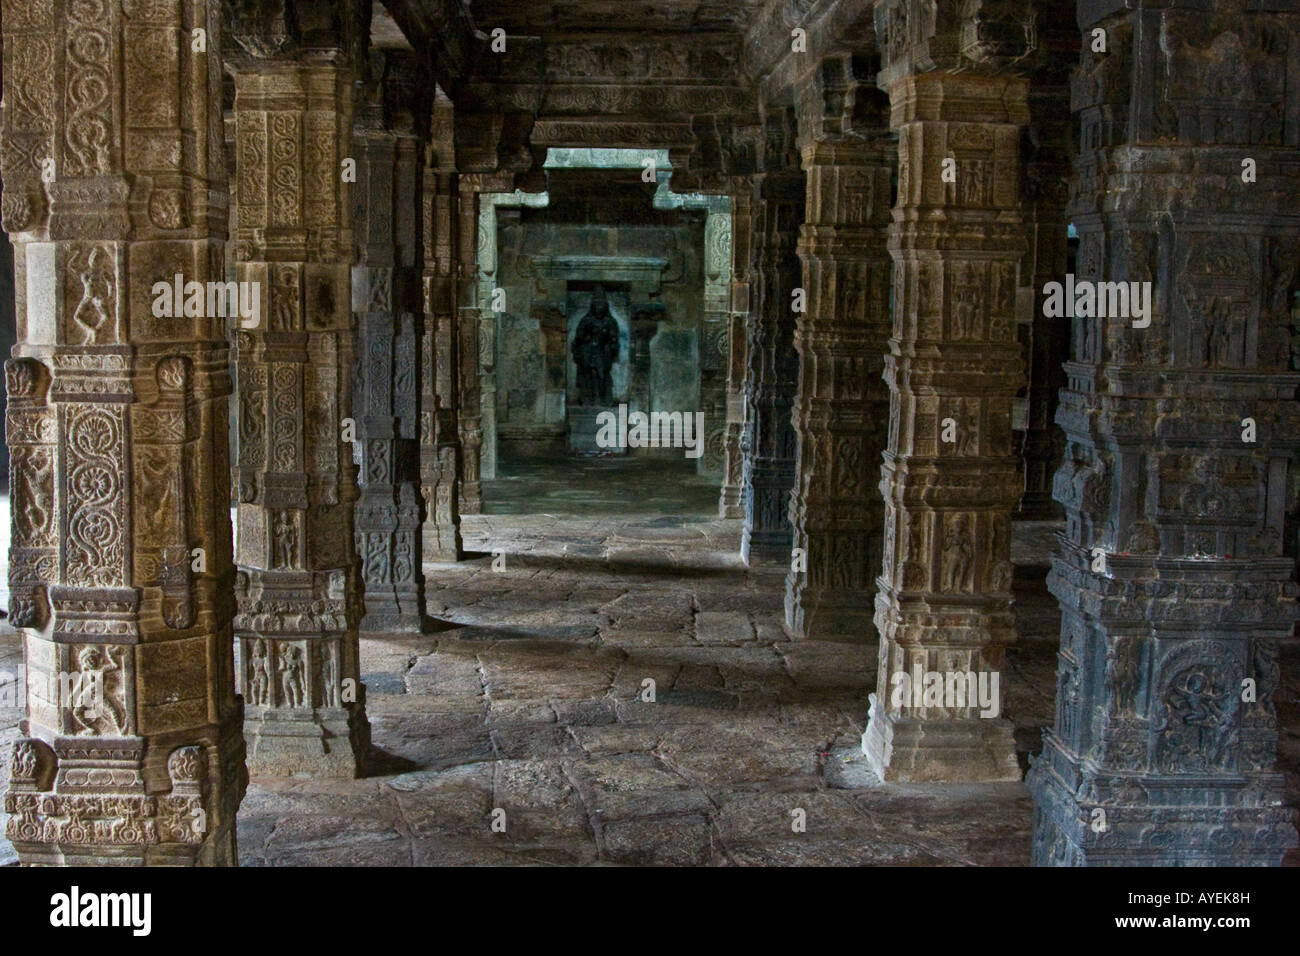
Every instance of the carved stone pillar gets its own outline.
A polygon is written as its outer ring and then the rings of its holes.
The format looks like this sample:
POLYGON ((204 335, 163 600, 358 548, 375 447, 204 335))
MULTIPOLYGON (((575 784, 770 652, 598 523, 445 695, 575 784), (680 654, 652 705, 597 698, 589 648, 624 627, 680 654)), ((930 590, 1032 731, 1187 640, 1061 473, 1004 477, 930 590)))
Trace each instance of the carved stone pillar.
POLYGON ((1278 642, 1290 636, 1296 615, 1293 555, 1282 546, 1286 515, 1296 504, 1288 485, 1300 443, 1300 348, 1290 309, 1300 271, 1300 103, 1280 81, 1295 58, 1300 16, 1225 5, 1208 9, 1135 9, 1099 19, 1080 3, 1085 46, 1072 100, 1082 131, 1070 212, 1081 237, 1075 282, 1136 283, 1152 295, 1145 316, 1124 308, 1099 317, 1096 305, 1073 308, 1074 348, 1056 420, 1066 433, 1067 451, 1054 483, 1068 525, 1047 583, 1063 609, 1055 722, 1029 775, 1035 802, 1033 862, 1042 865, 1276 865, 1297 840, 1275 758, 1277 747, 1278 642), (1105 31, 1107 53, 1093 54, 1088 42, 1093 27, 1105 31))
POLYGON ((426 513, 423 536, 424 553, 436 561, 458 561, 464 556, 460 530, 459 477, 461 450, 458 417, 459 404, 457 347, 458 339, 457 293, 460 263, 458 256, 458 187, 454 164, 453 119, 450 103, 435 104, 427 159, 423 169, 422 218, 423 284, 425 327, 422 343, 421 477, 426 513))
POLYGON ((238 279, 261 286, 263 311, 259 325, 237 332, 239 402, 237 635, 239 639, 250 769, 267 774, 354 775, 368 747, 369 731, 359 677, 357 627, 360 614, 361 583, 353 533, 357 478, 350 445, 343 443, 342 421, 351 417, 351 374, 355 350, 351 284, 352 234, 346 189, 359 188, 342 182, 342 160, 350 156, 353 74, 344 66, 273 59, 242 66, 236 76, 235 116, 238 142, 238 279))
POLYGON ((26 662, 26 711, 12 756, 5 831, 24 865, 236 864, 235 815, 246 786, 241 704, 234 694, 227 431, 229 384, 224 318, 209 311, 206 295, 196 309, 172 299, 176 284, 219 282, 228 208, 221 133, 219 28, 212 5, 194 0, 162 4, 89 0, 73 4, 4 2, 5 89, 3 221, 15 244, 17 344, 6 367, 12 506, 9 621, 22 630, 26 662), (190 37, 197 27, 208 31, 207 53, 192 52, 190 37))
POLYGON ((704 235, 705 271, 703 330, 700 341, 701 371, 699 409, 705 416, 705 448, 696 465, 699 474, 723 479, 726 465, 727 398, 731 324, 730 319, 732 219, 729 201, 725 198, 710 197, 704 235))
POLYGON ((360 630, 372 633, 420 631, 425 624, 417 402, 420 379, 419 350, 423 327, 417 235, 419 141, 409 110, 419 111, 415 65, 407 54, 391 51, 370 55, 369 98, 354 127, 353 153, 357 162, 357 182, 352 192, 354 228, 361 259, 352 271, 352 307, 359 325, 354 406, 356 437, 353 454, 359 465, 360 498, 355 510, 356 540, 365 588, 365 611, 360 630), (401 102, 406 112, 398 112, 391 101, 404 96, 416 102, 401 102), (385 116, 384 93, 387 88, 391 107, 385 116))
POLYGON ((493 173, 477 173, 459 176, 461 225, 460 248, 462 274, 468 278, 461 285, 460 331, 461 381, 461 431, 464 460, 461 493, 461 511, 472 514, 481 512, 481 481, 496 478, 497 433, 496 428, 496 345, 498 318, 496 299, 498 258, 498 207, 518 204, 527 194, 514 191, 515 174, 500 171, 493 173))
POLYGON ((794 547, 802 550, 804 561, 793 565, 786 581, 786 627, 799 637, 861 641, 873 640, 872 611, 875 578, 879 574, 883 511, 879 487, 879 467, 886 440, 890 393, 881 376, 889 332, 891 263, 886 242, 891 205, 891 142, 887 136, 846 142, 812 141, 802 149, 807 182, 806 218, 798 249, 803 263, 807 311, 799 314, 794 342, 801 364, 794 416, 799 451, 793 508, 794 547))
POLYGON ((769 146, 773 171, 757 174, 752 212, 753 231, 751 240, 753 305, 747 330, 750 391, 746 415, 751 423, 752 453, 745 457, 744 478, 745 522, 742 535, 742 557, 789 561, 792 541, 789 507, 795 479, 795 438, 791 415, 798 374, 798 358, 793 345, 795 320, 793 292, 800 284, 800 265, 796 249, 798 230, 803 220, 804 188, 803 175, 798 169, 783 169, 778 165, 792 140, 788 125, 774 120, 768 133, 775 142, 769 146))
POLYGON ((752 237, 752 185, 745 179, 746 188, 732 193, 732 219, 731 294, 728 335, 728 355, 727 359, 725 456, 723 480, 719 503, 719 516, 725 518, 744 518, 743 500, 746 416, 746 376, 748 367, 747 338, 746 332, 750 306, 750 244, 752 237))
POLYGON ((467 278, 459 287, 457 360, 459 364, 458 384, 459 432, 461 445, 460 512, 467 514, 479 514, 482 506, 481 455, 483 443, 482 416, 482 389, 480 357, 480 326, 482 311, 478 300, 480 294, 476 263, 481 239, 479 235, 478 197, 485 178, 481 173, 458 176, 460 194, 458 203, 459 229, 458 253, 461 260, 461 274, 467 278))
MULTIPOLYGON (((874 619, 880 636, 878 681, 862 746, 870 765, 884 780, 1019 780, 1011 723, 1001 715, 1000 688, 1004 647, 1015 639, 1011 602, 1011 512, 1021 496, 1017 462, 1011 447, 1011 410, 1023 369, 1014 326, 1017 265, 1025 250, 1019 206, 1020 129, 1028 120, 1028 81, 1003 73, 981 47, 986 37, 978 23, 939 20, 925 42, 915 40, 924 27, 923 4, 901 2, 876 7, 878 34, 887 37, 887 65, 879 81, 890 94, 892 123, 899 133, 898 195, 888 245, 895 262, 893 332, 884 368, 891 395, 888 443, 880 481, 885 500, 884 556, 874 619), (912 62, 933 63, 943 66, 982 62, 984 70, 914 72, 912 62)), ((1022 52, 1028 28, 996 49, 1022 52)))

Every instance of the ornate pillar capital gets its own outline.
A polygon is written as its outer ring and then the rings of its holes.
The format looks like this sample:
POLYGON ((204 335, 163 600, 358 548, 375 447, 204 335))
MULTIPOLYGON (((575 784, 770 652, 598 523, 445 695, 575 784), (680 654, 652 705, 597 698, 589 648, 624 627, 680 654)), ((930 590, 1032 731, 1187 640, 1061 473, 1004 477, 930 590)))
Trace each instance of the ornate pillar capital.
POLYGON ((874 10, 874 21, 883 63, 879 78, 882 88, 890 90, 903 76, 945 71, 951 75, 1004 74, 1026 68, 1041 48, 1040 32, 1049 5, 1041 0, 964 0, 960 2, 925 0, 878 0, 874 10))

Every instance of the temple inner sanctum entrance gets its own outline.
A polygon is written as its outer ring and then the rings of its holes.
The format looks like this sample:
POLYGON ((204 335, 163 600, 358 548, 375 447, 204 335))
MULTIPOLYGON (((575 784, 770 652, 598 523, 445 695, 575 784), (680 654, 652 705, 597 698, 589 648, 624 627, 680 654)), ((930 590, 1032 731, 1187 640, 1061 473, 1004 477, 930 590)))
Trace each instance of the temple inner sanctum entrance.
POLYGON ((726 406, 731 248, 730 202, 725 197, 685 196, 671 192, 673 169, 667 151, 624 149, 550 150, 543 168, 546 191, 493 201, 491 216, 480 214, 480 242, 494 246, 491 271, 480 265, 480 282, 491 308, 485 321, 495 347, 483 377, 496 385, 489 396, 494 416, 484 444, 495 439, 497 467, 566 452, 573 457, 632 456, 687 457, 720 485, 725 461, 726 406), (612 419, 623 424, 615 431, 600 427, 612 419), (645 431, 635 430, 644 416, 645 431))

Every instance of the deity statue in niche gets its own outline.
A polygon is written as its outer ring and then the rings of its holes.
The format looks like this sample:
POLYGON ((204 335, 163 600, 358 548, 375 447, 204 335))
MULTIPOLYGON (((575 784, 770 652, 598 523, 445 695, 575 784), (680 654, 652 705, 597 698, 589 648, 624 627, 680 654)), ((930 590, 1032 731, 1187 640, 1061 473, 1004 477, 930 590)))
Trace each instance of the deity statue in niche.
POLYGON ((579 323, 571 347, 571 353, 577 369, 577 386, 580 405, 612 405, 612 366, 618 360, 620 352, 619 327, 610 312, 606 295, 602 286, 596 286, 589 310, 579 323))

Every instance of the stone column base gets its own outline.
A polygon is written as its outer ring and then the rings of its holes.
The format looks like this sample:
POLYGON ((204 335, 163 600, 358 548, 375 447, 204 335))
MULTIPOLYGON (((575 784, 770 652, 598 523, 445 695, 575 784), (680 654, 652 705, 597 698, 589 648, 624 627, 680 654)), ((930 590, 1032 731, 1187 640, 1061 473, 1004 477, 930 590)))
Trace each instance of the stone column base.
POLYGON ((78 867, 145 867, 238 866, 234 833, 227 833, 220 845, 211 841, 198 850, 181 844, 169 844, 144 847, 68 845, 33 843, 18 840, 12 841, 23 866, 78 867))
POLYGON ((237 866, 235 814, 247 786, 242 739, 238 735, 239 712, 235 710, 223 731, 214 729, 200 735, 202 740, 175 748, 165 760, 170 789, 153 790, 161 781, 146 782, 157 759, 148 742, 132 737, 58 737, 52 743, 36 738, 21 738, 13 744, 10 785, 2 805, 9 816, 5 831, 24 866, 237 866))
POLYGON ((601 414, 609 411, 617 421, 619 417, 618 406, 584 406, 569 404, 566 410, 567 431, 566 450, 568 454, 591 454, 604 453, 612 455, 625 455, 629 452, 626 446, 603 448, 596 442, 601 429, 597 420, 601 414))
MULTIPOLYGON (((355 778, 362 774, 364 756, 370 745, 370 728, 362 703, 346 708, 295 709, 251 707, 247 709, 244 729, 249 773, 254 776, 295 776, 355 778)), ((363 688, 358 697, 364 698, 363 688)))
POLYGON ((1290 808, 1285 806, 1282 774, 1269 773, 1245 778, 1202 778, 1172 787, 1170 777, 1151 774, 1102 774, 1069 756, 1048 733, 1042 755, 1035 760, 1026 781, 1033 794, 1035 809, 1032 861, 1035 866, 1275 866, 1298 843, 1290 808))
POLYGON ((884 712, 879 706, 877 692, 869 695, 870 704, 868 725, 862 739, 862 750, 872 771, 883 781, 915 783, 934 782, 982 782, 1021 781, 1022 775, 1016 757, 1012 723, 1004 718, 984 718, 954 719, 899 717, 884 712))
POLYGON ((378 635, 427 633, 433 625, 424 608, 422 595, 417 592, 401 591, 380 587, 380 593, 377 597, 372 591, 375 585, 367 585, 367 592, 364 599, 366 610, 358 628, 360 634, 372 638, 378 635))
POLYGON ((746 528, 742 536, 742 552, 747 561, 752 560, 770 563, 789 565, 791 558, 793 531, 789 529, 774 531, 757 530, 746 528))
POLYGON ((719 507, 719 517, 725 519, 744 518, 743 491, 739 486, 724 485, 720 494, 719 507))
POLYGON ((793 580, 788 577, 785 598, 785 631, 795 639, 830 641, 850 643, 875 643, 878 638, 874 623, 874 593, 849 590, 816 589, 805 586, 792 594, 793 580))
POLYGON ((482 501, 481 483, 477 481, 467 481, 462 485, 459 502, 459 510, 462 515, 477 515, 481 513, 482 501))
POLYGON ((464 558, 465 553, 458 527, 446 529, 426 524, 423 540, 423 560, 427 562, 458 562, 464 558))
MULTIPOLYGON (((173 867, 209 866, 233 867, 238 865, 234 831, 232 827, 218 840, 209 840, 199 848, 181 844, 162 844, 150 846, 104 846, 36 843, 19 840, 12 841, 23 866, 94 867, 112 867, 162 866, 173 867)), ((109 798, 116 799, 119 806, 127 797, 109 798)))
POLYGON ((1026 491, 1022 496, 1017 509, 1012 516, 1014 521, 1064 521, 1064 508, 1052 498, 1051 489, 1041 491, 1035 490, 1026 491))

